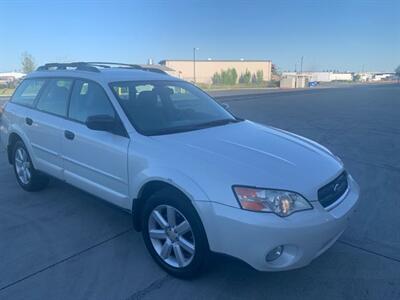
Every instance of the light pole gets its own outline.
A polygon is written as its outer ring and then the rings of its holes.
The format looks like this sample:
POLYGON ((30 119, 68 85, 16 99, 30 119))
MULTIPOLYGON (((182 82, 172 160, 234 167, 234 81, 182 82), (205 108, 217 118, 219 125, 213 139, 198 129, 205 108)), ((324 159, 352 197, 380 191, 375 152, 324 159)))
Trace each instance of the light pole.
POLYGON ((196 51, 197 51, 200 49, 195 47, 193 49, 193 75, 194 83, 196 83, 196 51))
POLYGON ((304 58, 302 55, 301 60, 300 72, 302 75, 303 69, 303 58, 304 58))

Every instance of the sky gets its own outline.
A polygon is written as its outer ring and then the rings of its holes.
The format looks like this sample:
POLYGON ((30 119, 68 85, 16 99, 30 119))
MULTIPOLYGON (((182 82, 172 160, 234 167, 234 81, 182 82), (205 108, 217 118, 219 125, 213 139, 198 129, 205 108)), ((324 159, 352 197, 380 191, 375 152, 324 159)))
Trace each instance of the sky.
POLYGON ((393 71, 400 63, 400 0, 308 0, 242 1, 208 0, 200 1, 190 0, 148 1, 88 0, 0 0, 0 71, 10 71, 21 69, 21 54, 26 51, 34 57, 37 65, 50 62, 87 61, 111 61, 131 63, 146 63, 150 57, 155 62, 165 59, 192 59, 193 47, 199 48, 196 55, 198 59, 269 59, 282 71, 298 69, 303 55, 303 71, 329 70, 352 71, 393 71))

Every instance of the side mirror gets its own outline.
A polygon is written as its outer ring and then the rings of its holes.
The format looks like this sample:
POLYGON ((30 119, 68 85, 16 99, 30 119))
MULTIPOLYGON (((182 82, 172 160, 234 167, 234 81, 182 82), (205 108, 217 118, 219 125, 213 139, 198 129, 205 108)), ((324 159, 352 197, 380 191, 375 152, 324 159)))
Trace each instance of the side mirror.
POLYGON ((229 110, 230 107, 229 104, 225 103, 223 103, 221 104, 224 109, 229 110))
POLYGON ((114 117, 107 115, 95 115, 93 116, 89 116, 86 121, 86 126, 90 129, 98 131, 104 131, 111 132, 115 129, 116 125, 116 121, 114 117))

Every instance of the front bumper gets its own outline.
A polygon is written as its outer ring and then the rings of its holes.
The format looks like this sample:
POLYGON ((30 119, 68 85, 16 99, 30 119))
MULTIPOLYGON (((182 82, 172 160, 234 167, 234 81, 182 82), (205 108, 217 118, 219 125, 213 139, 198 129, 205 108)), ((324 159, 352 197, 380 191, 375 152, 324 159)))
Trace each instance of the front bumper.
POLYGON ((324 209, 318 202, 312 202, 313 210, 298 212, 286 218, 282 218, 270 213, 261 213, 246 211, 241 209, 215 203, 205 202, 196 203, 200 213, 208 238, 210 249, 215 252, 223 253, 241 259, 256 269, 262 271, 277 271, 298 268, 308 264, 334 244, 347 227, 348 221, 357 204, 359 197, 359 188, 356 182, 349 175, 349 189, 331 208, 324 209), (268 252, 280 245, 284 245, 284 250, 281 256, 273 262, 267 262, 265 258, 268 252))

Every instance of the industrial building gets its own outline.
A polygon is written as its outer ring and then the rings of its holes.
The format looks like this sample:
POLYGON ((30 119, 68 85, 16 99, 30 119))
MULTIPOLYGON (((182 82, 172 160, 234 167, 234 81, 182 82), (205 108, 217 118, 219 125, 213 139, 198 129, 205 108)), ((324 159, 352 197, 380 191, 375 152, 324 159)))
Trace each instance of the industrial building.
POLYGON ((300 73, 292 72, 283 72, 282 75, 284 77, 290 77, 297 76, 306 77, 309 82, 322 82, 341 81, 352 81, 353 79, 353 74, 348 72, 304 72, 300 73))
POLYGON ((351 73, 331 73, 330 77, 331 81, 352 81, 353 79, 353 74, 351 73))
POLYGON ((218 72, 219 74, 222 70, 235 69, 239 77, 247 71, 255 75, 260 69, 263 73, 263 81, 271 81, 271 69, 272 65, 270 60, 208 60, 161 60, 159 64, 173 70, 168 72, 173 76, 180 78, 187 81, 207 84, 211 84, 213 75, 218 72))
POLYGON ((393 78, 395 77, 395 73, 375 73, 372 78, 371 80, 374 81, 383 81, 391 79, 389 78, 393 78))

